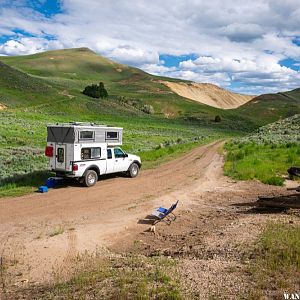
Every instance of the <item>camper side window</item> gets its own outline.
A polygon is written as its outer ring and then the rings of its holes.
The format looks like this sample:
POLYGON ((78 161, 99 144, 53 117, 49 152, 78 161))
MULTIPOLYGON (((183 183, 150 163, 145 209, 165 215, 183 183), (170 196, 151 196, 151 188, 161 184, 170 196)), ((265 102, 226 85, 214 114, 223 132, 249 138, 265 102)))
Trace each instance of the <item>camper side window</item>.
POLYGON ((80 137, 78 138, 83 139, 94 139, 94 131, 81 131, 80 133, 80 137))
POLYGON ((101 148, 82 148, 81 151, 81 160, 94 159, 100 158, 101 156, 101 148))
POLYGON ((106 139, 109 140, 117 140, 119 136, 119 133, 116 131, 107 131, 106 134, 106 139))

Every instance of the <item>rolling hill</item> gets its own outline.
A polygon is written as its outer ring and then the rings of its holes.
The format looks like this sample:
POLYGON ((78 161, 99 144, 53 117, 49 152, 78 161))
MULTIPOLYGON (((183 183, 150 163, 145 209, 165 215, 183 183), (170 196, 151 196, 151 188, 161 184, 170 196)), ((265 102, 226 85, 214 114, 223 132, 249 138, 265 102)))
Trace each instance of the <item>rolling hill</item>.
MULTIPOLYGON (((156 77, 135 68, 120 64, 114 62, 98 55, 92 51, 86 48, 80 48, 78 49, 71 49, 52 51, 27 56, 7 57, 1 57, 0 60, 6 64, 21 72, 29 75, 33 78, 37 78, 42 80, 46 83, 56 87, 57 90, 75 96, 77 100, 82 98, 81 92, 86 85, 103 81, 111 97, 124 97, 136 99, 146 104, 152 105, 157 113, 169 116, 178 115, 179 112, 184 112, 194 110, 198 107, 193 103, 191 104, 184 99, 173 93, 166 87, 158 82, 156 77)), ((6 103, 6 105, 14 107, 14 103, 6 103)))
POLYGON ((40 97, 40 94, 48 95, 54 92, 54 90, 51 85, 48 84, 44 81, 33 77, 21 71, 15 69, 0 61, 0 84, 1 88, 0 93, 0 107, 15 107, 21 105, 31 105, 43 103, 45 100, 40 97))
POLYGON ((114 62, 95 53, 87 48, 74 49, 51 51, 27 56, 7 57, 3 59, 6 63, 32 75, 54 80, 59 78, 59 80, 72 81, 82 88, 90 81, 102 81, 115 91, 122 88, 122 94, 128 94, 134 96, 129 92, 135 92, 135 97, 138 95, 143 96, 148 93, 160 94, 164 93, 173 94, 173 93, 188 99, 194 100, 207 105, 219 108, 235 108, 247 102, 254 97, 243 95, 235 94, 211 84, 198 84, 186 82, 180 82, 180 80, 172 79, 172 81, 167 81, 163 79, 159 81, 157 77, 146 73, 136 68, 114 62), (169 87, 166 91, 165 86, 169 87))
POLYGON ((100 80, 108 79, 110 81, 116 81, 128 78, 133 74, 146 75, 143 71, 120 64, 112 61, 99 55, 87 48, 74 48, 76 49, 71 49, 48 51, 31 55, 3 57, 1 59, 8 64, 23 71, 32 75, 43 77, 55 77, 74 80, 91 80, 96 78, 100 80))
MULTIPOLYGON (((103 81, 110 94, 109 101, 101 101, 101 110, 113 115, 115 110, 135 113, 146 105, 152 106, 156 116, 161 117, 182 119, 192 122, 210 126, 216 115, 221 115, 222 123, 214 126, 231 128, 233 123, 238 128, 251 130, 257 127, 300 112, 300 90, 275 94, 261 95, 257 97, 236 94, 211 84, 197 84, 182 80, 155 76, 133 67, 117 63, 101 56, 87 48, 76 48, 51 51, 26 56, 0 57, 0 81, 1 85, 0 102, 9 108, 18 107, 30 107, 45 104, 44 109, 52 110, 52 113, 59 112, 63 109, 72 109, 76 111, 94 106, 92 100, 81 93, 86 85, 103 81), (66 108, 63 102, 66 98, 73 99, 66 108), (47 108, 48 103, 60 103, 60 105, 53 105, 47 108)), ((100 109, 99 103, 96 109, 100 109)))
POLYGON ((295 90, 273 94, 264 94, 256 97, 244 105, 235 110, 237 113, 246 117, 256 122, 258 126, 260 126, 277 121, 277 120, 287 118, 300 113, 300 89, 295 89, 295 90))

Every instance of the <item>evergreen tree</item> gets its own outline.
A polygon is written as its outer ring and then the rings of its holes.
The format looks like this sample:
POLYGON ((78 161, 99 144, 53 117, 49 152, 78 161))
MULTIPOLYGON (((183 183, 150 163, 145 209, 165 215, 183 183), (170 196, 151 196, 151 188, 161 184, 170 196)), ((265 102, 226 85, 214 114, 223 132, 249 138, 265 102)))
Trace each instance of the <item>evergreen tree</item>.
POLYGON ((108 93, 104 86, 103 82, 100 82, 99 85, 93 84, 85 87, 85 88, 82 93, 90 97, 97 98, 106 98, 108 97, 108 93))

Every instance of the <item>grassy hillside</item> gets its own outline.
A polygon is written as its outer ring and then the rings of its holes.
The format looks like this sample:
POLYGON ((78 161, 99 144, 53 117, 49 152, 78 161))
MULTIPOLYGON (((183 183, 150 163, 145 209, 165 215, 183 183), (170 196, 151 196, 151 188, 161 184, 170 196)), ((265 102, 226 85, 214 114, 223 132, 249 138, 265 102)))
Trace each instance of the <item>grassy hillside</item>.
MULTIPOLYGON (((228 112, 205 105, 200 104, 188 99, 181 97, 174 93, 167 87, 159 82, 164 78, 154 76, 146 73, 138 69, 116 63, 100 56, 86 48, 81 48, 77 49, 71 49, 52 51, 27 56, 9 57, 1 57, 0 59, 8 65, 13 67, 16 73, 16 67, 23 74, 27 73, 31 76, 26 81, 40 80, 46 85, 54 87, 52 92, 42 93, 37 92, 44 95, 38 100, 45 103, 61 103, 64 98, 71 97, 76 105, 82 106, 82 103, 92 100, 80 93, 86 85, 103 81, 109 93, 111 103, 116 103, 113 107, 120 106, 130 109, 147 105, 152 105, 156 116, 171 118, 178 118, 198 126, 210 126, 216 115, 221 115, 223 121, 219 124, 212 124, 225 129, 231 128, 236 129, 251 130, 255 124, 241 116, 236 116, 235 111, 228 112)), ((32 106, 36 104, 30 97, 26 97, 26 101, 20 97, 18 90, 18 83, 15 88, 9 91, 9 98, 6 91, 0 91, 0 95, 4 95, 8 100, 4 102, 9 108, 18 107, 23 104, 24 107, 32 106), (14 92, 16 95, 13 102, 11 98, 14 92), (19 102, 15 101, 19 98, 19 102)), ((61 105, 51 105, 50 109, 56 112, 61 110, 61 105)), ((179 80, 167 78, 168 81, 177 81, 179 80)))
POLYGON ((257 123, 260 126, 276 121, 281 118, 281 119, 289 117, 295 114, 300 114, 300 89, 296 89, 292 91, 274 94, 267 94, 261 95, 255 98, 251 101, 237 109, 237 113, 241 114, 257 123))
POLYGON ((279 185, 283 185, 284 181, 283 175, 287 175, 287 169, 292 166, 300 166, 300 114, 262 127, 254 133, 246 137, 233 140, 231 143, 226 144, 225 148, 228 154, 226 159, 225 168, 225 174, 237 179, 257 179, 268 184, 279 185))
POLYGON ((27 74, 7 65, 0 61, 0 103, 7 105, 9 107, 30 106, 45 103, 45 101, 50 101, 51 96, 59 96, 54 88, 49 84, 41 79, 35 78, 27 74))
POLYGON ((154 82, 154 76, 148 74, 138 69, 117 63, 101 56, 86 48, 80 48, 76 49, 70 49, 53 51, 49 51, 32 55, 12 57, 4 57, 0 59, 5 63, 31 75, 42 78, 48 82, 54 82, 65 88, 72 89, 79 91, 92 82, 97 83, 102 80, 110 91, 112 91, 112 95, 119 95, 119 90, 122 90, 122 95, 132 95, 132 93, 146 94, 150 92, 156 94, 163 93, 163 90, 159 90, 160 84, 154 82))
MULTIPOLYGON (((221 116, 222 123, 217 125, 224 128, 233 127, 247 131, 251 131, 259 126, 264 125, 277 120, 281 117, 286 117, 294 113, 300 112, 300 92, 296 90, 291 92, 278 94, 262 95, 238 109, 226 111, 198 103, 175 94, 166 86, 158 81, 162 80, 179 82, 181 80, 153 76, 138 69, 114 62, 95 53, 87 48, 78 48, 43 52, 32 55, 13 57, 1 57, 0 60, 13 67, 32 76, 29 79, 40 79, 47 85, 55 86, 57 93, 54 97, 59 100, 61 94, 75 96, 76 100, 87 99, 80 93, 86 85, 103 81, 109 92, 111 99, 121 99, 123 104, 129 103, 133 100, 153 107, 156 115, 169 118, 181 118, 200 126, 210 124, 217 114, 221 116)), ((14 101, 4 103, 11 107, 15 105, 14 101)), ((45 99, 44 103, 49 103, 49 99, 45 99)), ((28 102, 24 102, 24 106, 28 106, 28 102)))

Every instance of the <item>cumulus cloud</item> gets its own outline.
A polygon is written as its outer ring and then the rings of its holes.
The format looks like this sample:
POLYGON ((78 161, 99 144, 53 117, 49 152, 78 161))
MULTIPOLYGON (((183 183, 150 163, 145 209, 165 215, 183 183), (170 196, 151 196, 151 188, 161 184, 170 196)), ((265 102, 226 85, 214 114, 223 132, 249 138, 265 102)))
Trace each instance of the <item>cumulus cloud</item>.
POLYGON ((152 64, 159 63, 159 54, 156 52, 149 51, 139 48, 135 48, 128 46, 119 46, 119 47, 112 49, 110 53, 108 53, 108 56, 113 59, 119 60, 125 63, 136 66, 140 66, 143 64, 152 64))
MULTIPOLYGON (((202 56, 194 60, 189 60, 181 62, 180 65, 181 69, 187 72, 189 71, 204 76, 209 76, 219 74, 230 77, 230 84, 242 83, 249 88, 244 87, 243 91, 252 92, 265 91, 267 87, 272 91, 288 90, 289 89, 296 88, 300 81, 300 73, 290 68, 280 65, 276 60, 266 55, 266 57, 255 60, 241 59, 242 60, 233 59, 226 57, 215 58, 202 56)), ((224 86, 224 82, 220 85, 224 86)), ((229 81, 225 81, 226 84, 229 81)))
POLYGON ((41 38, 22 38, 18 40, 9 40, 0 46, 0 54, 5 55, 23 55, 32 54, 48 50, 60 49, 64 48, 63 44, 56 40, 48 40, 41 38))
POLYGON ((0 54, 14 55, 32 53, 45 50, 66 47, 88 47, 101 54, 123 63, 140 67, 146 71, 157 75, 174 76, 195 81, 216 83, 226 87, 235 86, 234 83, 240 81, 239 85, 253 91, 256 85, 256 92, 265 91, 269 88, 272 92, 275 85, 283 84, 290 88, 297 84, 299 73, 290 66, 282 66, 280 62, 290 57, 295 60, 294 67, 300 60, 300 46, 295 42, 300 36, 300 11, 299 0, 254 0, 250 1, 238 0, 233 1, 213 0, 208 1, 200 0, 130 1, 120 0, 116 1, 92 0, 60 0, 62 12, 49 17, 28 7, 26 0, 5 1, 0 8, 0 34, 11 36, 9 40, 0 45, 0 54), (182 61, 179 66, 167 67, 159 58, 160 53, 178 56, 192 54, 198 59, 182 61), (27 36, 21 32, 29 33, 31 37, 27 36), (53 39, 48 41, 48 35, 53 39))
POLYGON ((173 73, 177 71, 177 68, 175 67, 167 67, 161 64, 145 64, 140 67, 145 71, 154 75, 157 75, 168 76, 172 77, 173 73))

